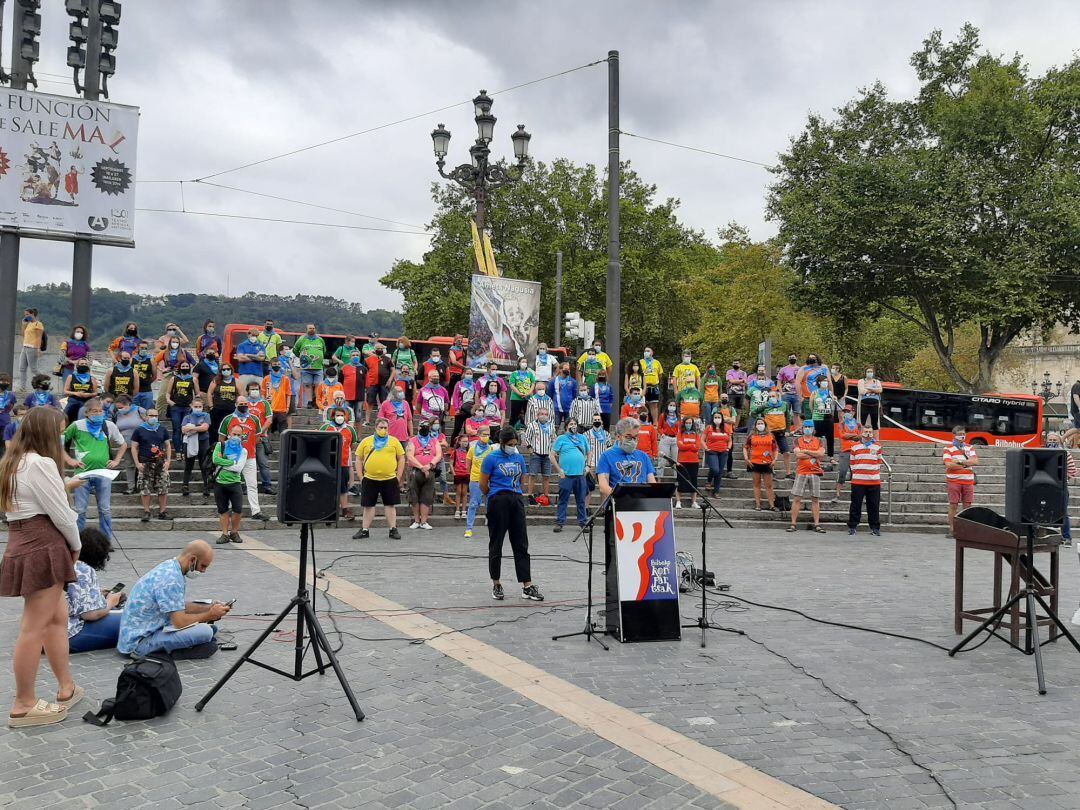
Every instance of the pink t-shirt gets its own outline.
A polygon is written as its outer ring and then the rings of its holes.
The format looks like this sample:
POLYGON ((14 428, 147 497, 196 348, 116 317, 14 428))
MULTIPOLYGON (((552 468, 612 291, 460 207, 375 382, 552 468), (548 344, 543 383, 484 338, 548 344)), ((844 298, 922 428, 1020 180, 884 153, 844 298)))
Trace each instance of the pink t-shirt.
POLYGON ((783 393, 792 393, 795 389, 794 385, 799 371, 799 366, 786 365, 781 368, 777 374, 777 382, 783 393))
POLYGON ((426 449, 420 436, 415 436, 407 441, 413 448, 414 457, 419 464, 428 464, 434 461, 439 451, 440 447, 438 440, 434 437, 429 436, 426 449))
POLYGON ((393 400, 387 400, 382 403, 378 412, 378 417, 388 419, 388 433, 399 440, 403 444, 409 439, 409 420, 410 410, 408 405, 403 401, 400 403, 403 407, 400 417, 393 400))

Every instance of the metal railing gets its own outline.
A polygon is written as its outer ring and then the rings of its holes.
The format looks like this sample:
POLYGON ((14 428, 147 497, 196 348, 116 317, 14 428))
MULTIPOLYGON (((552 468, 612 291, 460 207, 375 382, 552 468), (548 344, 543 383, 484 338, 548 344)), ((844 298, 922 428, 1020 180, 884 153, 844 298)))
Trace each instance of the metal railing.
POLYGON ((893 513, 892 482, 892 475, 893 471, 892 467, 883 456, 880 459, 886 469, 887 501, 887 514, 888 516, 887 525, 893 526, 893 513))

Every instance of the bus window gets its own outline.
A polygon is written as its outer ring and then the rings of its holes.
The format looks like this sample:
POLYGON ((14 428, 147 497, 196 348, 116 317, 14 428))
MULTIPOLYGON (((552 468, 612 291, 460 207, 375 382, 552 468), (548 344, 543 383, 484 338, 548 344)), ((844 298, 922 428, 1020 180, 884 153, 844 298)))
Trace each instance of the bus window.
POLYGON ((915 418, 915 398, 913 392, 901 390, 887 389, 883 393, 883 416, 901 425, 909 427, 914 426, 915 418))
POLYGON ((1016 434, 1028 434, 1037 432, 1037 420, 1035 411, 1023 410, 1013 410, 1010 415, 1011 426, 1008 432, 1016 434))
POLYGON ((976 404, 971 407, 968 412, 967 422, 968 428, 974 431, 991 432, 995 430, 995 420, 993 410, 985 405, 976 404))

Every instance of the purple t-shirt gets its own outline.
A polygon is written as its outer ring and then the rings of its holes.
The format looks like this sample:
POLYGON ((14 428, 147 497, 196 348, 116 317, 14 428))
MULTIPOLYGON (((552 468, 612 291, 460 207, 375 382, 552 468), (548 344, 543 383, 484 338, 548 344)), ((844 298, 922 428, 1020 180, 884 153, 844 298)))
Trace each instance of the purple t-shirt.
POLYGON ((799 370, 799 366, 786 365, 781 368, 777 375, 777 381, 783 393, 793 393, 795 390, 795 382, 799 370))
POLYGON ((741 369, 736 370, 732 368, 726 372, 726 380, 728 384, 728 392, 738 394, 745 393, 747 375, 745 371, 741 369))

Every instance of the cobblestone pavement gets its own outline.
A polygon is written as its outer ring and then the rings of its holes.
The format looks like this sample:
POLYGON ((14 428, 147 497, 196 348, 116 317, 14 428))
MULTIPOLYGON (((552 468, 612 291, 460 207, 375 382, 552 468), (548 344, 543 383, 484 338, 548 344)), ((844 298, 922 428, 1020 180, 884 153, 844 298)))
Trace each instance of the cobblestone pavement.
MULTIPOLYGON (((549 600, 542 605, 521 602, 511 586, 505 604, 492 603, 486 578, 486 533, 465 541, 457 529, 409 532, 397 543, 377 529, 368 541, 354 541, 345 529, 318 532, 318 566, 452 627, 809 793, 846 807, 1080 808, 1080 760, 1077 756, 1080 656, 1063 642, 1044 648, 1050 694, 1037 696, 1033 661, 994 641, 954 659, 925 644, 808 622, 799 616, 724 600, 713 619, 746 635, 710 632, 705 650, 693 629, 678 643, 598 646, 577 638, 552 643, 551 634, 581 629, 586 545, 541 528, 530 531, 534 577, 549 600)), ((179 662, 186 692, 168 717, 99 729, 75 720, 32 732, 0 731, 0 806, 25 807, 420 807, 716 807, 719 800, 424 644, 411 644, 383 622, 337 601, 331 591, 335 625, 323 619, 368 718, 357 725, 332 675, 294 683, 252 666, 243 667, 201 714, 192 707, 238 653, 223 653, 205 662, 179 662)), ((710 529, 709 566, 740 598, 801 609, 813 615, 952 644, 952 544, 941 537, 895 534, 879 538, 710 529)), ((285 606, 296 580, 235 545, 222 550, 209 574, 190 586, 189 595, 239 599, 228 622, 242 648, 268 620, 260 616, 285 606)), ((75 656, 75 673, 95 701, 112 693, 121 662, 113 653, 75 656)), ((175 552, 177 533, 129 536, 126 555, 140 572, 175 552)), ((13 599, 0 601, 0 635, 5 671, 20 606, 13 599)), ((1063 611, 1068 620, 1080 595, 1072 550, 1063 555, 1063 611)), ((971 555, 968 564, 970 598, 989 594, 989 562, 971 555)), ((288 668, 292 648, 287 637, 264 644, 263 660, 288 668)), ((136 575, 124 554, 114 553, 104 580, 133 582, 136 575)), ((251 534, 274 548, 295 552, 298 539, 281 531, 251 534)), ((679 527, 679 546, 698 555, 696 532, 679 527)), ((11 700, 10 675, 0 675, 0 700, 11 700)), ((683 615, 692 620, 696 603, 682 602, 683 615)))

